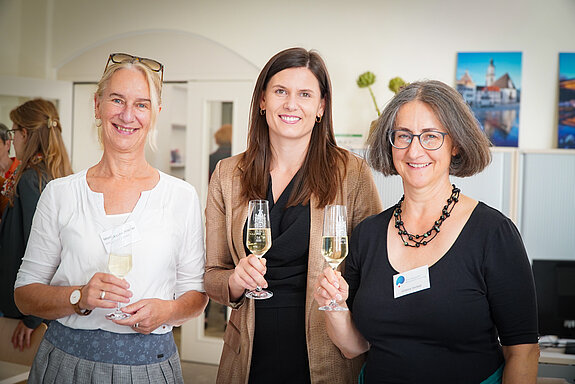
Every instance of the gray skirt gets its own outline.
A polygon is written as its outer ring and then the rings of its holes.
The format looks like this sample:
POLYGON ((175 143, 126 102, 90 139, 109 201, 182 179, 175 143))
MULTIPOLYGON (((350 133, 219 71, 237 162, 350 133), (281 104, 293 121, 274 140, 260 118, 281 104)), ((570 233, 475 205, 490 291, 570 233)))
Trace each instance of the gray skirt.
MULTIPOLYGON (((84 345, 99 345, 105 349, 110 348, 127 351, 131 349, 129 345, 140 344, 132 335, 121 335, 103 331, 89 331, 73 330, 53 321, 38 350, 28 378, 28 384, 82 384, 86 383, 99 384, 125 384, 155 383, 184 384, 179 356, 174 344, 174 353, 164 357, 159 362, 139 364, 133 362, 129 364, 118 363, 118 359, 96 358, 99 354, 90 348, 77 347, 84 345), (80 341, 71 347, 69 340, 80 341), (118 338, 126 342, 117 342, 118 338), (114 340, 108 340, 112 336, 114 340)), ((137 355, 142 355, 147 346, 154 343, 145 342, 138 347, 144 346, 137 355)), ((155 336, 138 334, 136 339, 145 339, 141 336, 155 336)), ((169 336, 173 344, 173 338, 171 334, 165 336, 169 336)), ((119 355, 124 359, 123 353, 119 355)))

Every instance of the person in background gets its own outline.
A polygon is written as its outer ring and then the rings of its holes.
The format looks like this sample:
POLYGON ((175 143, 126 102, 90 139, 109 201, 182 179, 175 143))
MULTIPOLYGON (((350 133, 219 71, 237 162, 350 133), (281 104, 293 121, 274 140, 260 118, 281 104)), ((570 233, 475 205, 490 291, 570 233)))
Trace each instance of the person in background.
MULTIPOLYGON (((7 132, 9 140, 13 140, 16 157, 20 163, 3 184, 2 195, 7 201, 0 224, 0 310, 6 317, 21 319, 14 332, 12 340, 13 347, 22 350, 30 346, 30 337, 33 330, 39 326, 42 321, 40 317, 24 315, 16 306, 14 299, 14 285, 17 273, 21 263, 31 231, 32 221, 40 195, 47 183, 51 180, 71 174, 72 170, 62 137, 62 129, 57 109, 52 102, 42 99, 33 99, 22 104, 10 112, 13 128, 7 132)), ((2 148, 5 157, 7 148, 2 148)))
POLYGON ((5 180, 9 178, 13 174, 20 162, 16 157, 10 157, 10 151, 12 144, 12 140, 10 139, 8 127, 0 122, 0 220, 9 200, 2 192, 5 180))
POLYGON ((49 183, 38 204, 27 249, 15 286, 15 299, 22 312, 52 320, 36 355, 28 381, 65 383, 118 382, 183 383, 180 361, 171 329, 202 313, 208 299, 202 288, 205 258, 200 204, 195 190, 190 184, 156 170, 145 159, 145 144, 152 140, 161 103, 163 65, 155 60, 124 54, 111 54, 94 97, 96 122, 104 152, 99 163, 88 169, 49 183), (117 254, 113 250, 118 243, 128 246, 123 263, 115 264, 117 254), (123 305, 119 314, 110 319, 112 309, 123 305))
POLYGON ((313 285, 326 264, 321 252, 324 207, 328 204, 347 204, 348 224, 351 229, 366 217, 380 211, 381 203, 369 168, 364 160, 337 146, 333 134, 330 81, 325 64, 318 53, 300 48, 291 48, 280 52, 271 58, 260 73, 253 92, 247 150, 243 153, 220 161, 213 172, 209 188, 206 211, 206 291, 211 299, 233 308, 224 336, 224 345, 217 378, 217 383, 354 383, 364 358, 346 360, 327 336, 323 317, 313 301, 313 285), (248 202, 253 199, 267 199, 270 206, 272 245, 262 261, 250 253, 245 244, 248 202), (274 296, 266 300, 247 299, 244 292, 257 286, 268 287, 274 296))
POLYGON ((215 132, 214 137, 216 143, 218 147, 214 152, 210 154, 209 161, 209 176, 210 178, 218 162, 223 159, 231 156, 232 136, 232 124, 224 124, 215 132))
POLYGON ((386 175, 398 174, 402 178, 404 195, 396 205, 362 222, 353 232, 344 276, 326 268, 319 279, 315 296, 320 305, 339 294, 353 312, 329 312, 325 314, 330 336, 347 358, 369 351, 363 375, 364 383, 476 383, 535 384, 539 356, 536 299, 530 264, 520 235, 513 222, 498 211, 463 194, 450 180, 450 175, 466 178, 482 171, 490 162, 489 142, 471 111, 459 93, 442 82, 430 80, 411 84, 400 90, 383 111, 368 142, 368 161, 374 169, 386 175))

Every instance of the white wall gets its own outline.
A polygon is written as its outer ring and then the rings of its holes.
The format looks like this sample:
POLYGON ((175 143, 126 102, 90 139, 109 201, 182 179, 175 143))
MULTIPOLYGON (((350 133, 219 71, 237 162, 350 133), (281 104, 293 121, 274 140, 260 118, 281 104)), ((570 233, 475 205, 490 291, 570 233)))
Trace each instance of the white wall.
MULTIPOLYGON (((504 0, 469 1, 465 0, 355 0, 292 0, 288 1, 251 0, 191 0, 152 1, 148 0, 0 0, 0 57, 3 61, 0 74, 47 78, 53 77, 59 68, 91 48, 121 36, 156 30, 171 30, 192 33, 213 41, 236 52, 250 62, 261 68, 274 53, 291 45, 317 49, 326 60, 333 82, 336 131, 343 133, 366 133, 370 122, 376 116, 367 90, 356 88, 355 79, 361 73, 369 69, 379 77, 374 89, 380 105, 384 105, 392 95, 387 89, 387 80, 398 75, 409 81, 432 77, 453 84, 455 79, 456 55, 457 51, 523 51, 523 76, 519 144, 521 148, 545 149, 556 147, 556 120, 558 52, 575 51, 575 0, 524 1, 504 0)), ((185 50, 186 46, 172 46, 176 50, 185 50)))

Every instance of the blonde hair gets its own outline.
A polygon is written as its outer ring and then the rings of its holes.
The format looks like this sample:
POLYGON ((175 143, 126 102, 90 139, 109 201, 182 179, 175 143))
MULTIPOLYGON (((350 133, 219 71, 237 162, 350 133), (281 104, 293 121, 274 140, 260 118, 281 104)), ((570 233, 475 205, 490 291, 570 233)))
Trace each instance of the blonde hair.
MULTIPOLYGON (((133 62, 127 61, 126 62, 114 63, 107 67, 99 82, 95 95, 98 99, 102 98, 107 87, 114 73, 123 69, 138 70, 144 75, 147 81, 150 94, 151 109, 150 124, 147 137, 147 142, 151 149, 155 151, 157 149, 156 140, 157 135, 156 124, 160 106, 161 106, 161 99, 162 83, 159 74, 137 60, 133 62)), ((102 144, 102 134, 101 125, 98 125, 98 138, 102 144)))
POLYGON ((55 105, 50 101, 38 98, 26 102, 17 107, 10 112, 10 118, 17 128, 26 130, 26 142, 23 149, 23 153, 19 155, 21 163, 20 167, 21 171, 16 175, 15 184, 16 186, 24 170, 31 168, 36 169, 40 180, 44 171, 50 179, 54 179, 72 174, 72 170, 67 152, 63 141, 59 115, 55 105), (42 157, 37 157, 38 153, 42 157))

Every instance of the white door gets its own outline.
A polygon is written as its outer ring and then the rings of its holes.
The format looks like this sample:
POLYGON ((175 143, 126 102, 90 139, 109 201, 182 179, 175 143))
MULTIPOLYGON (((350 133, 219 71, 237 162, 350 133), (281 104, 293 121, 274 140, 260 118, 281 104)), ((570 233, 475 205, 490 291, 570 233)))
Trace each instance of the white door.
POLYGON ((40 97, 54 102, 58 109, 62 128, 63 139, 71 159, 72 157, 72 112, 73 108, 72 93, 72 83, 67 81, 45 80, 28 78, 0 76, 0 121, 10 128, 12 123, 9 118, 9 112, 14 108, 27 100, 40 97))
MULTIPOLYGON (((220 136, 229 136, 229 131, 222 135, 226 125, 231 125, 231 148, 226 154, 234 155, 245 150, 246 144, 251 96, 254 82, 248 81, 189 81, 188 85, 187 124, 185 128, 185 179, 196 187, 204 208, 206 203, 209 175, 210 154, 217 155, 227 144, 220 136), (214 135, 218 138, 219 147, 215 144, 214 135)), ((227 308, 210 300, 208 308, 203 315, 184 324, 181 331, 181 359, 218 365, 223 344, 223 334, 228 316, 227 308)))

